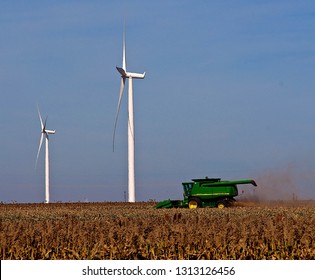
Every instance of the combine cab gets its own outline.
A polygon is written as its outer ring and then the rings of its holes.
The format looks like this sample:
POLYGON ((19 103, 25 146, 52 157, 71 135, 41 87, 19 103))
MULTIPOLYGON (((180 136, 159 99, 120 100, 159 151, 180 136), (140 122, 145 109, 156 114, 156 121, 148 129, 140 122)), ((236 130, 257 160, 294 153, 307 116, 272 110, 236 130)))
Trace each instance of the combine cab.
POLYGON ((193 179, 192 182, 186 182, 182 183, 184 192, 184 200, 165 200, 157 204, 154 208, 194 208, 211 207, 215 207, 222 208, 230 206, 235 200, 235 198, 238 194, 237 185, 244 184, 251 184, 254 186, 258 186, 254 180, 225 181, 223 181, 219 178, 206 178, 204 179, 193 179))

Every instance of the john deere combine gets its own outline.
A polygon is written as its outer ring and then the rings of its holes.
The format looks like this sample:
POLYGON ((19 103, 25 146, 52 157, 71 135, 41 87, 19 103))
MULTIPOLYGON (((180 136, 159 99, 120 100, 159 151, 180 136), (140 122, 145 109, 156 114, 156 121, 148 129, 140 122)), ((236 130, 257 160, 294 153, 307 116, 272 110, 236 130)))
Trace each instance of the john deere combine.
POLYGON ((184 192, 184 200, 165 200, 157 204, 154 208, 191 208, 214 207, 223 208, 231 205, 235 201, 235 197, 238 196, 238 190, 237 185, 244 184, 252 184, 253 186, 257 186, 256 182, 253 180, 223 181, 219 178, 206 178, 204 179, 193 179, 192 182, 186 182, 182 183, 184 192))

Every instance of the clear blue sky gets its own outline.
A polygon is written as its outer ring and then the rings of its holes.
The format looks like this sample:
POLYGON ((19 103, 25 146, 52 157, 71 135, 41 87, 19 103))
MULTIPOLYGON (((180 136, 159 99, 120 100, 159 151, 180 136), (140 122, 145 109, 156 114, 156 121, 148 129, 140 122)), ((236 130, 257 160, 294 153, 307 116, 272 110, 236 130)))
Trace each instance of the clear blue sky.
POLYGON ((44 151, 42 149, 36 172, 34 168, 40 136, 40 126, 36 106, 38 102, 43 117, 48 115, 47 127, 57 132, 50 137, 51 201, 123 201, 127 185, 127 94, 123 102, 116 134, 115 152, 112 151, 112 138, 121 77, 114 67, 122 64, 122 42, 123 22, 126 17, 127 39, 127 68, 131 71, 147 73, 145 79, 134 81, 136 148, 136 197, 138 201, 182 198, 181 182, 205 176, 229 179, 256 179, 260 189, 271 190, 286 188, 301 197, 315 197, 315 1, 276 0, 268 1, 93 1, 0 1, 0 132, 0 201, 39 202, 44 201, 44 151))

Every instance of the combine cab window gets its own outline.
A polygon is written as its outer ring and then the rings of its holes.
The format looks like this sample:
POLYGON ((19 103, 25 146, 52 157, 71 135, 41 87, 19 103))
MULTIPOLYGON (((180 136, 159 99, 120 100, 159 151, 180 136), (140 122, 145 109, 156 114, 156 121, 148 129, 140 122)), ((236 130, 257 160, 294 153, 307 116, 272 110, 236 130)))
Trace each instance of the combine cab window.
POLYGON ((184 190, 184 195, 187 196, 187 197, 191 195, 191 191, 194 183, 182 183, 184 190))

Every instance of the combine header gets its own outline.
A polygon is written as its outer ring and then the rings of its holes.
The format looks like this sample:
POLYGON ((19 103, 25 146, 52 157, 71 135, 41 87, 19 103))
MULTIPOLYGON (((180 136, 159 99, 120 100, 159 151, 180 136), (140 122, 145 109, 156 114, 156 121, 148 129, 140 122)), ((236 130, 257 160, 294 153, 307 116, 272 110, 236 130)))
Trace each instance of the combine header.
POLYGON ((244 184, 252 184, 253 186, 257 186, 256 182, 253 180, 223 181, 219 178, 206 178, 204 179, 193 179, 192 182, 183 182, 184 198, 183 200, 172 200, 168 199, 158 203, 154 208, 192 208, 213 207, 222 208, 230 206, 235 200, 235 198, 238 194, 238 190, 237 185, 244 184))

